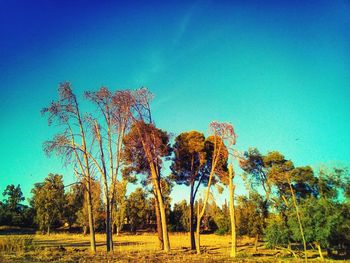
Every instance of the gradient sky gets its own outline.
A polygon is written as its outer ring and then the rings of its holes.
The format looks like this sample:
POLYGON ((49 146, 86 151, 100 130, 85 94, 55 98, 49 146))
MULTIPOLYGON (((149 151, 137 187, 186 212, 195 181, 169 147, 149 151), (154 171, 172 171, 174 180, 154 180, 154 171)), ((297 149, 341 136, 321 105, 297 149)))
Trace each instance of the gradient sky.
MULTIPOLYGON (((316 168, 323 163, 335 163, 350 164, 350 114, 350 1, 327 1, 244 1, 165 1, 149 3, 139 1, 127 4, 115 1, 32 1, 0 0, 0 126, 0 164, 0 192, 9 184, 20 184, 26 197, 30 196, 30 190, 35 182, 41 181, 51 172, 64 174, 65 184, 75 181, 70 168, 63 168, 58 158, 46 158, 41 145, 57 131, 47 125, 47 120, 40 115, 40 109, 56 99, 58 83, 67 79, 72 83, 76 93, 81 95, 85 90, 96 90, 103 84, 111 89, 147 87, 155 94, 152 110, 157 126, 175 134, 195 129, 206 133, 209 122, 213 120, 233 122, 238 136, 237 149, 244 150, 251 146, 257 147, 264 153, 270 150, 279 150, 297 165, 312 165, 316 168)), ((172 198, 176 201, 188 197, 188 189, 176 187, 172 198)), ((238 179, 238 193, 243 193, 243 187, 238 179)))

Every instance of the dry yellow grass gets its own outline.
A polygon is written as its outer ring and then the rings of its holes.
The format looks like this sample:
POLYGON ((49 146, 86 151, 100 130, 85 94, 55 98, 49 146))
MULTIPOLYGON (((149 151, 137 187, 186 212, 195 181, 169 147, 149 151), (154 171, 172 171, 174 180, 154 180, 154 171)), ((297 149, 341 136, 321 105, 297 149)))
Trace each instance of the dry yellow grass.
MULTIPOLYGON (((128 235, 114 236, 115 246, 114 253, 106 254, 105 243, 105 236, 101 234, 96 234, 97 248, 97 254, 91 255, 89 251, 89 237, 78 234, 53 234, 49 236, 45 235, 35 235, 33 241, 33 249, 7 250, 1 252, 0 262, 229 262, 233 261, 238 262, 264 262, 295 261, 301 261, 274 250, 267 250, 261 245, 257 254, 253 249, 253 240, 247 238, 238 240, 238 258, 234 259, 229 258, 230 246, 230 236, 206 235, 201 235, 201 242, 203 253, 199 256, 189 249, 189 234, 171 234, 170 238, 172 251, 168 254, 164 253, 158 249, 157 236, 153 232, 139 235, 128 235)), ((0 236, 0 244, 5 244, 7 239, 12 241, 21 236, 0 236)))

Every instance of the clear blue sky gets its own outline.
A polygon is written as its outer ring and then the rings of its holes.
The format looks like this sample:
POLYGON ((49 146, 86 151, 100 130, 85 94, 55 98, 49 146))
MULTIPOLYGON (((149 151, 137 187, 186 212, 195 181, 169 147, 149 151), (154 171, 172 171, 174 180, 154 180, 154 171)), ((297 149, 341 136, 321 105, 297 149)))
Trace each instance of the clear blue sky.
MULTIPOLYGON (((173 1, 124 3, 113 1, 2 1, 0 3, 0 97, 0 141, 1 147, 0 192, 9 184, 21 184, 24 193, 27 198, 34 183, 42 180, 51 172, 64 174, 65 183, 74 182, 74 177, 69 168, 62 168, 61 162, 55 158, 47 158, 42 151, 42 143, 55 133, 55 129, 47 126, 46 119, 41 117, 40 109, 57 97, 57 86, 60 81, 70 80, 78 94, 105 85, 113 89, 146 86, 156 95, 153 105, 153 115, 159 127, 175 134, 194 129, 207 133, 208 123, 213 120, 233 122, 239 137, 237 148, 243 150, 255 145, 263 152, 270 150, 279 150, 298 165, 312 165, 316 167, 325 162, 338 162, 350 165, 350 125, 350 1, 275 1, 173 1)), ((188 197, 187 188, 184 192, 176 188, 173 195, 175 201, 188 197)), ((239 192, 243 191, 243 187, 239 186, 239 192)))

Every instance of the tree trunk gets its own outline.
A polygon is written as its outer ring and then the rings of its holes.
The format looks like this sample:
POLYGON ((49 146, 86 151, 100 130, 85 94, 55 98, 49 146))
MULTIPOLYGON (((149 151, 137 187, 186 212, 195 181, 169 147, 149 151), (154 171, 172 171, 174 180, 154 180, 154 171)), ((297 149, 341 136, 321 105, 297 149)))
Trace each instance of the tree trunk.
POLYGON ((164 250, 164 243, 162 229, 161 221, 161 217, 159 208, 156 194, 155 196, 155 200, 154 198, 155 204, 156 222, 159 245, 159 248, 162 250, 164 250))
POLYGON ((236 235, 235 216, 234 197, 234 191, 235 187, 233 183, 234 173, 232 164, 230 164, 228 168, 229 172, 229 185, 230 205, 230 209, 231 229, 231 251, 230 256, 232 257, 236 257, 236 235))
POLYGON ((170 250, 170 243, 168 233, 166 218, 165 208, 163 200, 161 193, 159 182, 156 179, 155 181, 156 187, 156 191, 158 202, 160 212, 161 224, 163 237, 164 245, 164 250, 165 252, 169 252, 170 250))
POLYGON ((302 225, 300 216, 298 207, 294 193, 290 180, 288 180, 288 184, 289 184, 292 195, 293 202, 296 212, 299 226, 303 242, 305 256, 305 260, 306 262, 308 261, 307 252, 306 242, 304 234, 303 227, 302 225))
POLYGON ((88 212, 89 224, 90 240, 91 252, 94 253, 96 252, 95 236, 94 225, 92 205, 92 202, 90 178, 89 177, 89 182, 86 184, 88 185, 87 189, 87 193, 88 199, 87 197, 88 205, 88 212))
POLYGON ((83 235, 86 236, 87 234, 87 227, 85 224, 83 227, 83 235))
POLYGON ((195 235, 194 217, 194 198, 193 193, 194 187, 194 183, 191 184, 190 202, 190 234, 191 250, 196 250, 195 235))
POLYGON ((321 260, 324 261, 324 257, 323 256, 321 247, 319 243, 316 243, 317 248, 320 256, 321 260))
POLYGON ((258 243, 259 239, 259 234, 257 233, 255 238, 254 247, 254 251, 257 252, 258 243))
POLYGON ((50 235, 50 224, 48 224, 47 230, 47 234, 50 235))
POLYGON ((196 248, 197 254, 200 254, 200 226, 201 218, 199 210, 200 211, 199 205, 200 205, 198 201, 197 208, 197 216, 196 233, 196 248))
POLYGON ((119 236, 119 226, 116 226, 116 235, 119 236))

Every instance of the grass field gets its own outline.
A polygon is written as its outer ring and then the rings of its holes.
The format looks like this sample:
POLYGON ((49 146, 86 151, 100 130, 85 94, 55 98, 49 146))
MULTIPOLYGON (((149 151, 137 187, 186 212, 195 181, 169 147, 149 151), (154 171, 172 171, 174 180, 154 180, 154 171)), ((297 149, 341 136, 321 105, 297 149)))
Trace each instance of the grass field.
MULTIPOLYGON (((230 236, 201 235, 201 242, 203 253, 199 256, 194 252, 189 250, 189 234, 171 234, 170 238, 172 251, 167 254, 158 249, 157 237, 153 232, 140 235, 123 235, 114 237, 115 245, 114 253, 107 254, 104 243, 105 235, 96 234, 97 248, 97 254, 91 255, 89 251, 89 237, 78 234, 53 234, 49 236, 45 235, 6 235, 0 236, 0 262, 229 262, 233 261, 242 262, 273 262, 286 261, 302 262, 301 258, 298 259, 291 256, 287 251, 271 250, 264 248, 263 244, 260 244, 257 252, 254 251, 253 244, 253 240, 246 238, 238 240, 238 257, 234 260, 229 257, 230 245, 230 236)), ((317 253, 310 251, 309 257, 314 261, 318 261, 317 253)))

